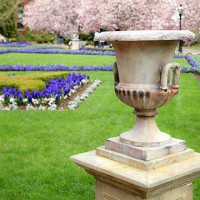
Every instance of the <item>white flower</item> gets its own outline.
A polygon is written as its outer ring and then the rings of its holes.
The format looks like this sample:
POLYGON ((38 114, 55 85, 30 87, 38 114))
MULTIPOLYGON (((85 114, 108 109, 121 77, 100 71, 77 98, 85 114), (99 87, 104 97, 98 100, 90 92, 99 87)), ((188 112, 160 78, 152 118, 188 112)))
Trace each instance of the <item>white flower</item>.
POLYGON ((50 110, 56 110, 57 106, 56 104, 51 104, 49 108, 47 109, 50 110))
POLYGON ((86 91, 86 93, 92 94, 94 90, 93 89, 91 84, 91 88, 90 86, 86 91))
POLYGON ((90 94, 92 94, 97 87, 98 87, 101 82, 100 80, 95 80, 91 86, 90 84, 90 88, 89 86, 82 95, 78 96, 72 101, 70 101, 68 105, 68 109, 73 110, 74 110, 80 105, 82 101, 86 99, 89 95, 90 94))
POLYGON ((87 79, 83 79, 81 82, 82 85, 86 84, 89 80, 87 79))
POLYGON ((25 97, 23 100, 23 103, 27 103, 28 101, 27 97, 26 99, 25 97))
POLYGON ((4 107, 1 101, 0 102, 0 109, 1 111, 4 107))
POLYGON ((18 108, 17 104, 18 103, 14 102, 8 105, 8 106, 10 110, 17 110, 18 108))
POLYGON ((35 110, 35 109, 31 104, 27 104, 26 108, 25 106, 26 110, 35 110))
POLYGON ((40 105, 38 108, 38 110, 46 110, 46 106, 44 106, 40 105))
POLYGON ((76 106, 74 105, 68 105, 68 109, 73 110, 77 109, 76 108, 76 106))
POLYGON ((0 95, 0 102, 4 102, 4 99, 5 95, 3 94, 4 95, 0 95))
POLYGON ((50 98, 48 103, 50 106, 55 103, 55 98, 50 98))
POLYGON ((38 105, 39 103, 40 102, 36 99, 32 98, 31 100, 34 105, 38 105))
POLYGON ((43 100, 43 102, 45 105, 48 101, 49 102, 50 99, 45 97, 43 100))
POLYGON ((80 96, 81 101, 82 100, 85 100, 89 95, 90 94, 84 93, 80 96))
POLYGON ((68 95, 64 96, 64 99, 67 99, 68 97, 68 95))
POLYGON ((75 90, 71 89, 71 93, 75 93, 75 90))
POLYGON ((14 103, 16 99, 13 97, 12 96, 9 100, 10 103, 14 103))
POLYGON ((77 85, 76 86, 75 85, 73 89, 76 90, 79 88, 77 85))
POLYGON ((10 110, 10 108, 9 107, 5 107, 1 110, 10 110))

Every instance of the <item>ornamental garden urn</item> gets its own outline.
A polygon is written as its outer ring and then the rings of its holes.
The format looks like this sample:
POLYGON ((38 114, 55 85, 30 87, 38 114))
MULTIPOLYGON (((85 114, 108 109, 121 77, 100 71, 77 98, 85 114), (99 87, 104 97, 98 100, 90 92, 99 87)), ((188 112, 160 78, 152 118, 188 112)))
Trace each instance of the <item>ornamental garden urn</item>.
POLYGON ((117 96, 123 103, 133 108, 136 116, 136 122, 132 129, 126 132, 122 133, 117 137, 107 139, 104 146, 96 148, 96 150, 71 156, 71 160, 83 168, 96 179, 96 200, 156 200, 160 199, 165 200, 192 200, 192 181, 196 178, 200 177, 200 155, 191 149, 187 148, 184 140, 173 138, 168 134, 160 131, 155 122, 156 109, 163 106, 173 98, 179 92, 179 83, 180 65, 173 62, 175 49, 179 40, 192 40, 196 37, 192 32, 188 31, 162 30, 155 30, 149 31, 117 31, 97 33, 95 37, 96 42, 101 40, 111 42, 114 48, 116 55, 116 61, 113 66, 114 78, 114 89, 117 96))
MULTIPOLYGON (((171 148, 172 152, 185 149, 185 142, 181 141, 173 140, 169 134, 160 131, 155 122, 156 109, 162 106, 172 99, 179 91, 179 83, 180 65, 173 62, 174 54, 177 43, 177 41, 187 39, 191 40, 195 37, 194 34, 188 31, 157 30, 153 31, 129 31, 105 32, 95 35, 95 40, 102 40, 111 42, 116 53, 116 61, 113 66, 115 83, 114 86, 115 92, 118 98, 124 103, 134 108, 134 113, 137 117, 135 125, 131 130, 121 134, 118 142, 124 144, 124 148, 120 148, 111 141, 106 143, 106 148, 119 151, 121 153, 133 156, 134 153, 127 152, 126 144, 134 146, 137 151, 139 147, 151 147, 174 146, 175 144, 179 146, 177 149, 171 148)), ((135 156, 142 159, 148 159, 143 153, 135 156)))

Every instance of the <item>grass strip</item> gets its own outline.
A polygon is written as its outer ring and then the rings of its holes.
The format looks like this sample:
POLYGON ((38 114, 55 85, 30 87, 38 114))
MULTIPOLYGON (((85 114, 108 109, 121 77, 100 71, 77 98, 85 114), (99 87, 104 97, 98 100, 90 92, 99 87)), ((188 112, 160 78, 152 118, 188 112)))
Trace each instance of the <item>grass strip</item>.
MULTIPOLYGON (((132 115, 132 108, 125 105, 115 96, 113 88, 113 77, 112 73, 104 72, 87 72, 92 79, 99 79, 103 82, 98 89, 75 111, 66 110, 61 112, 57 111, 50 112, 48 111, 11 111, 13 112, 0 111, 0 196, 2 200, 13 199, 57 199, 62 200, 66 199, 71 200, 77 199, 82 200, 94 199, 95 180, 83 170, 69 160, 70 156, 76 154, 96 149, 98 146, 102 146, 107 138, 117 136, 123 132, 131 129, 135 121, 135 116, 132 115)), ((156 118, 158 126, 161 130, 168 133, 177 138, 186 139, 188 147, 200 153, 199 139, 200 141, 200 125, 199 120, 200 116, 199 107, 200 96, 199 83, 192 74, 181 74, 180 81, 180 93, 170 102, 159 109, 159 114, 156 118)), ((194 182, 194 200, 198 200, 200 195, 200 179, 194 182)))

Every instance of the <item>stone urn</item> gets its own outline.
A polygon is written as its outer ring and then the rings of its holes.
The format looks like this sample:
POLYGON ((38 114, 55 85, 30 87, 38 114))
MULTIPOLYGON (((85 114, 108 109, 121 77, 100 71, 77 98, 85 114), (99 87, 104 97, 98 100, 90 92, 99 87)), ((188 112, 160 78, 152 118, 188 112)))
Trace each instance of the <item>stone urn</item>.
MULTIPOLYGON (((195 35, 191 32, 187 31, 157 30, 150 31, 118 31, 97 33, 95 36, 95 40, 102 40, 111 42, 116 53, 116 61, 113 67, 115 84, 114 85, 115 92, 117 96, 121 101, 129 106, 134 108, 134 113, 137 117, 134 127, 129 131, 121 134, 118 141, 121 143, 138 147, 157 147, 169 145, 173 142, 171 136, 165 133, 160 131, 155 122, 156 109, 162 106, 172 99, 179 91, 179 76, 181 68, 179 64, 173 62, 175 49, 179 40, 190 39, 194 39, 195 35)), ((118 147, 114 147, 107 141, 106 147, 109 149, 114 150, 118 149, 118 147)), ((182 143, 182 148, 185 148, 183 141, 182 143)))
POLYGON ((133 108, 136 116, 136 122, 133 128, 117 137, 107 139, 104 146, 99 147, 95 150, 71 156, 70 159, 85 170, 96 179, 96 189, 95 200, 156 200, 160 199, 165 200, 193 200, 192 181, 196 178, 200 177, 200 154, 195 152, 191 149, 187 148, 184 140, 173 138, 166 133, 160 131, 155 122, 156 109, 162 106, 173 98, 178 93, 179 87, 179 81, 180 65, 173 62, 174 52, 179 40, 191 40, 195 38, 194 34, 188 31, 140 31, 114 32, 102 32, 95 35, 95 40, 99 41, 101 40, 111 42, 116 52, 116 61, 113 67, 115 84, 114 85, 115 93, 120 100, 127 105, 133 108))

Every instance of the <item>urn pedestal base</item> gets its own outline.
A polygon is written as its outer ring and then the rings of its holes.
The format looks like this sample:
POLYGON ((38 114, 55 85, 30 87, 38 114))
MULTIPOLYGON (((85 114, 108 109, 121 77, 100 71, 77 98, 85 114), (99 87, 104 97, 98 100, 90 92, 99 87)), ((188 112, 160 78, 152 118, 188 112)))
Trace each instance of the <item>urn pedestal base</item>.
POLYGON ((141 160, 151 160, 155 159, 172 154, 182 151, 186 149, 186 142, 183 140, 172 138, 171 139, 171 143, 156 147, 140 147, 132 145, 127 144, 120 141, 120 137, 114 137, 116 138, 111 138, 106 141, 105 145, 106 149, 121 153, 125 155, 126 155, 137 158, 141 160))
POLYGON ((71 157, 71 160, 83 168, 96 179, 96 200, 192 200, 192 181, 196 178, 200 177, 200 155, 191 150, 190 149, 150 161, 144 161, 112 151, 107 150, 102 146, 95 151, 79 154, 71 157))
POLYGON ((150 197, 142 198, 135 194, 131 194, 127 193, 124 191, 104 182, 97 180, 96 183, 96 200, 192 200, 192 183, 189 183, 183 186, 178 187, 178 188, 167 191, 161 194, 154 197, 150 197))

